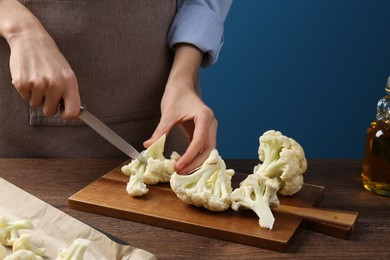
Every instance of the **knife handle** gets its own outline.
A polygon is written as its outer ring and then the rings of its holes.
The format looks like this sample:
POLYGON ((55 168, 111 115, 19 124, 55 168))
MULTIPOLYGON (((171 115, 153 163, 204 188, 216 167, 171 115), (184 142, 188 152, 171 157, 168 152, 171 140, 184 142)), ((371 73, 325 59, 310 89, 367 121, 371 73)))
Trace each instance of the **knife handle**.
MULTIPOLYGON (((65 106, 64 101, 61 97, 61 99, 59 103, 59 108, 61 111, 64 110, 65 106)), ((81 102, 80 109, 80 111, 85 110, 86 110, 86 106, 81 102)))

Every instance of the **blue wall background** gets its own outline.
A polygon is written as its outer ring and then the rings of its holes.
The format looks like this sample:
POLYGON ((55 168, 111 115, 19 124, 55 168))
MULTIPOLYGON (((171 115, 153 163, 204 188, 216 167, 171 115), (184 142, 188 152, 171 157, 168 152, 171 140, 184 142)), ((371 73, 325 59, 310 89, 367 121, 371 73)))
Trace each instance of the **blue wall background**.
POLYGON ((266 130, 275 129, 296 140, 302 145, 308 158, 362 158, 364 151, 365 131, 371 121, 375 120, 377 101, 385 94, 384 89, 387 78, 390 74, 390 0, 258 0, 242 1, 235 0, 225 23, 225 40, 218 63, 211 67, 201 71, 202 88, 204 100, 214 111, 219 122, 218 137, 218 149, 223 158, 257 158, 258 138, 266 130))

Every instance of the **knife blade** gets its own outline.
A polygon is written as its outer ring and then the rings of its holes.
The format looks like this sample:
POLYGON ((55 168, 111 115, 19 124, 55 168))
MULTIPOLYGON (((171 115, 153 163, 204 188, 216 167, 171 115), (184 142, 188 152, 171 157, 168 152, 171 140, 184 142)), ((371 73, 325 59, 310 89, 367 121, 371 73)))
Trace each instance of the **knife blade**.
POLYGON ((81 105, 80 108, 79 118, 99 134, 108 141, 128 156, 133 159, 139 158, 140 153, 132 146, 105 124, 95 116, 87 110, 85 106, 81 105))

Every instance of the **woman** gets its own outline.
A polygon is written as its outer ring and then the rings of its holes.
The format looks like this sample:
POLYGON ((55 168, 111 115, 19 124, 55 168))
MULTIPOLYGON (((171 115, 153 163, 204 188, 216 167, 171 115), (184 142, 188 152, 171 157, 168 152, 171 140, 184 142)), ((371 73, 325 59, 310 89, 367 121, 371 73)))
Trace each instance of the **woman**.
POLYGON ((166 0, 145 1, 141 0, 125 1, 85 1, 81 0, 67 1, 34 1, 0 0, 0 34, 4 39, 0 44, 0 60, 9 60, 9 65, 4 62, 0 65, 0 119, 2 123, 0 130, 0 157, 72 157, 107 158, 122 157, 121 153, 77 119, 81 100, 89 110, 109 125, 116 132, 139 150, 149 146, 163 134, 168 132, 167 151, 175 150, 183 155, 176 165, 178 172, 186 172, 200 165, 216 145, 217 122, 211 109, 205 105, 199 97, 198 70, 200 66, 208 66, 216 61, 222 42, 223 24, 232 1, 199 1, 194 0, 178 1, 166 0), (58 112, 60 99, 64 101, 65 109, 58 112), (182 130, 180 134, 174 127, 179 126, 182 130), (190 141, 188 148, 184 136, 190 141))

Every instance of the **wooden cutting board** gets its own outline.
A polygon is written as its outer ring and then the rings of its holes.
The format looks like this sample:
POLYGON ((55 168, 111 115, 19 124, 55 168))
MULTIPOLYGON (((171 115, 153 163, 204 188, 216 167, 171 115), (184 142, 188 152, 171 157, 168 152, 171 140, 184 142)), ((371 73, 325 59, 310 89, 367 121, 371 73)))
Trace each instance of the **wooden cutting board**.
MULTIPOLYGON (((149 190, 148 194, 142 197, 132 197, 127 194, 126 187, 129 177, 121 173, 121 165, 100 178, 73 195, 68 200, 68 207, 74 209, 157 226, 190 233, 249 245, 282 252, 287 251, 302 222, 301 218, 289 215, 274 213, 276 221, 272 230, 264 230, 259 227, 257 214, 250 210, 241 210, 237 212, 230 209, 224 212, 215 213, 203 208, 199 208, 185 203, 178 199, 168 184, 148 185, 149 190)), ((322 197, 324 191, 324 187, 313 185, 305 184, 299 192, 291 197, 280 197, 281 204, 300 206, 312 206, 318 204, 322 197)), ((236 173, 232 180, 232 186, 236 187, 247 175, 236 173)))

